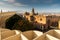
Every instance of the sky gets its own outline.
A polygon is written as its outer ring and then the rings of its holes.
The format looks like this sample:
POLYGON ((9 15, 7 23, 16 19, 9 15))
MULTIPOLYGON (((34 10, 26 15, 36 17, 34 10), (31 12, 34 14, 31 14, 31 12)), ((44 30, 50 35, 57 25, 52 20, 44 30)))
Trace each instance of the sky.
POLYGON ((2 9, 4 11, 16 11, 25 12, 26 11, 31 12, 32 8, 34 8, 36 12, 60 12, 60 0, 0 0, 0 11, 2 9))

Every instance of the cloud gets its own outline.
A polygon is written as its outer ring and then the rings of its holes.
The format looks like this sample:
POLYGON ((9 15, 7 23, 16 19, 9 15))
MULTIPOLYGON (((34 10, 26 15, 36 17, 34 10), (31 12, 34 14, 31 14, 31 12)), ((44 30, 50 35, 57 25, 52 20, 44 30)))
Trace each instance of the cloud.
POLYGON ((39 2, 46 3, 52 3, 54 1, 52 0, 32 0, 32 2, 39 3, 37 2, 41 3, 39 2))
POLYGON ((45 0, 44 3, 52 3, 54 1, 52 0, 45 0))
POLYGON ((11 5, 19 7, 17 6, 28 6, 22 3, 16 2, 16 0, 2 0, 7 3, 11 6, 11 5))
POLYGON ((4 7, 10 6, 9 7, 13 6, 11 5, 13 4, 7 4, 9 3, 3 2, 1 0, 0 5, 4 7))
POLYGON ((16 1, 14 0, 2 0, 8 2, 13 3, 16 1))
POLYGON ((27 6, 27 5, 20 3, 15 3, 12 5, 17 6, 27 6))
POLYGON ((0 5, 4 5, 5 3, 4 2, 0 2, 0 5))
POLYGON ((51 7, 59 7, 60 5, 60 4, 52 4, 51 7))
POLYGON ((33 0, 31 1, 35 3, 39 1, 40 0, 33 0))

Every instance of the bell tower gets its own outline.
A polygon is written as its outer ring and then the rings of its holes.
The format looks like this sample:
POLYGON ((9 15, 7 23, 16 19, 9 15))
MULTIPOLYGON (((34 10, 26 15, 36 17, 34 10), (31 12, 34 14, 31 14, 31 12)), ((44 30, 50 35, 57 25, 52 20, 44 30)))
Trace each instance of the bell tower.
POLYGON ((34 16, 35 13, 34 8, 32 8, 32 13, 34 16))

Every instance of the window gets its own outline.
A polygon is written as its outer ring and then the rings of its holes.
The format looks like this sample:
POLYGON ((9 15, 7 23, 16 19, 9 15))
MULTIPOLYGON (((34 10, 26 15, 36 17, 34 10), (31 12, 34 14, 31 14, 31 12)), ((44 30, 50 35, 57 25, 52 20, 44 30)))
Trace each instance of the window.
POLYGON ((30 16, 30 20, 33 21, 35 20, 35 17, 34 16, 30 16))
POLYGON ((42 18, 40 18, 40 21, 42 21, 42 18))

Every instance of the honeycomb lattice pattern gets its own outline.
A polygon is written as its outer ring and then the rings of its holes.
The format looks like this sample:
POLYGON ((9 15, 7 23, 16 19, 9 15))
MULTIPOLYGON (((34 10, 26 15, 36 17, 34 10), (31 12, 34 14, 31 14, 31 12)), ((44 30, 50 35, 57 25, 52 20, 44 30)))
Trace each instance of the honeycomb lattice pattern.
POLYGON ((14 30, 4 29, 0 28, 0 40, 60 40, 60 30, 54 30, 56 29, 52 30, 51 30, 45 33, 43 33, 39 31, 33 30, 22 32, 18 30, 14 30))

